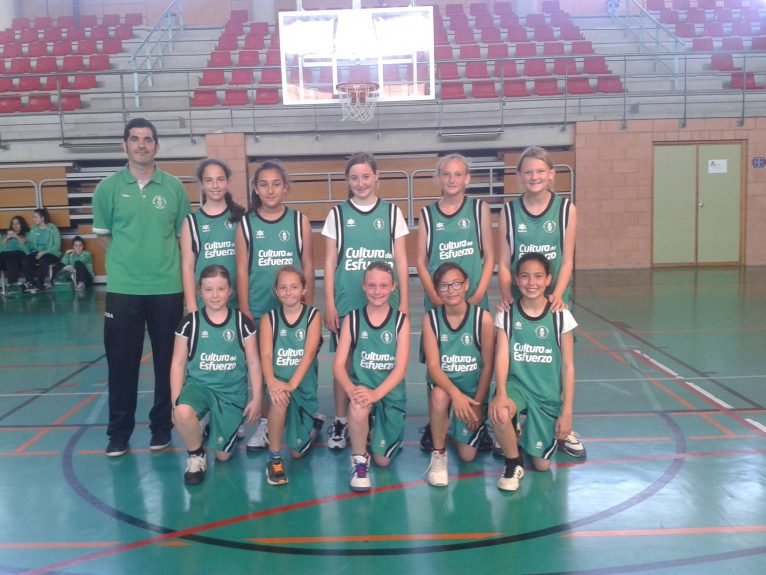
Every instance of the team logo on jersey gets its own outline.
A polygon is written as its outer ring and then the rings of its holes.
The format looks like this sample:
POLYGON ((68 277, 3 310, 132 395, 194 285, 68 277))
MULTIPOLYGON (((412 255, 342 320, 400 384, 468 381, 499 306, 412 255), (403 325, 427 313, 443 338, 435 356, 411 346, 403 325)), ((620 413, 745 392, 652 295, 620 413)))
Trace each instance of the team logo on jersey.
POLYGON ((449 340, 448 335, 446 334, 441 334, 440 339, 440 341, 444 342, 448 342, 449 340))
POLYGON ((383 230, 385 225, 383 220, 380 218, 376 218, 373 223, 373 227, 377 230, 383 230))
POLYGON ((548 233, 555 233, 557 229, 557 225, 555 221, 551 220, 547 220, 549 221, 544 222, 542 227, 545 232, 548 233))
POLYGON ((527 232, 527 228, 526 224, 522 223, 521 223, 517 226, 517 230, 519 233, 523 233, 527 232))
POLYGON ((230 342, 234 340, 234 331, 228 328, 223 331, 223 338, 225 341, 230 342))
POLYGON ((523 328, 523 326, 521 322, 517 320, 518 321, 514 322, 513 329, 518 330, 524 329, 523 328))
POLYGON ((385 439, 381 439, 379 443, 380 448, 385 448, 386 444, 386 443, 385 439))
POLYGON ((222 446, 224 444, 224 440, 225 441, 223 436, 218 436, 216 440, 216 442, 217 444, 222 446))
POLYGON ((200 334, 200 338, 209 338, 209 332, 206 330, 202 330, 200 334))
POLYGON ((155 208, 159 210, 160 210, 164 209, 167 205, 167 200, 163 197, 158 195, 153 198, 152 203, 155 208))
POLYGON ((265 234, 262 230, 258 229, 260 230, 256 230, 255 236, 257 239, 261 239, 265 238, 265 234))
POLYGON ((281 336, 286 336, 287 334, 287 330, 283 328, 281 328, 279 334, 281 336))
POLYGON ((347 227, 355 227, 356 225, 356 223, 354 219, 353 218, 349 218, 346 222, 347 227))
POLYGON ((201 231, 205 233, 209 232, 210 230, 210 225, 208 224, 203 224, 201 227, 201 231))
POLYGON ((473 342, 473 337, 469 334, 463 334, 461 337, 461 342, 466 346, 470 346, 473 342))
POLYGON ((360 335, 360 338, 363 339, 368 339, 368 332, 365 330, 363 330, 360 335))
POLYGON ((470 226, 470 221, 466 218, 460 218, 462 219, 458 220, 458 224, 457 224, 459 228, 464 230, 469 228, 470 226))
POLYGON ((235 227, 233 223, 227 219, 226 221, 225 219, 224 226, 227 228, 225 229, 231 230, 235 227))
POLYGON ((435 229, 441 231, 445 229, 445 227, 444 223, 440 222, 437 222, 435 227, 437 228, 435 229))
POLYGON ((545 339, 549 336, 549 331, 547 327, 543 326, 539 326, 535 329, 535 333, 539 340, 540 339, 545 339))
POLYGON ((393 340, 393 335, 390 331, 386 330, 381 333, 381 341, 386 344, 390 344, 393 340))
POLYGON ((283 242, 287 242, 289 241, 291 236, 290 232, 286 230, 283 230, 279 232, 279 239, 283 242))
POLYGON ((537 441, 535 444, 535 448, 537 449, 541 449, 543 448, 543 444, 542 441, 537 441))
POLYGON ((305 331, 302 329, 300 329, 296 331, 296 337, 299 341, 303 341, 305 338, 305 331))

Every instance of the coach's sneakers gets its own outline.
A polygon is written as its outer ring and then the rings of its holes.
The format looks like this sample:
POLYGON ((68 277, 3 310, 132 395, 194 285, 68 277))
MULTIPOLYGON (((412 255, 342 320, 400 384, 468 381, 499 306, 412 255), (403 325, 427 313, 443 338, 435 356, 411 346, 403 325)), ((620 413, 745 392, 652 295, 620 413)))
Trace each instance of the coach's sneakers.
POLYGON ((251 452, 261 450, 268 446, 268 437, 267 418, 261 418, 256 429, 255 433, 251 436, 246 445, 247 451, 251 452))
POLYGON ((431 454, 431 458, 427 473, 427 478, 430 485, 440 487, 448 486, 448 455, 446 451, 441 453, 437 450, 433 450, 431 454))
POLYGON ((341 450, 346 448, 347 444, 348 424, 343 422, 337 418, 329 425, 328 430, 329 438, 327 444, 328 448, 331 449, 341 450))
POLYGON ((506 459, 504 473, 498 481, 497 485, 500 490, 509 491, 517 491, 520 485, 520 482, 524 475, 524 470, 519 457, 515 459, 506 459))
POLYGON ((190 454, 187 458, 187 463, 186 470, 184 474, 184 483, 188 485, 198 485, 204 480, 206 469, 206 454, 204 451, 200 454, 190 454))
POLYGON ((170 430, 159 430, 152 433, 149 447, 151 451, 159 451, 163 450, 169 446, 172 442, 170 430))
POLYGON ((109 457, 118 457, 124 455, 128 450, 128 441, 117 438, 110 438, 106 450, 106 455, 109 457))
POLYGON ((351 460, 351 473, 350 486, 352 491, 361 492, 369 491, 371 488, 371 480, 369 476, 369 464, 370 460, 369 455, 352 455, 351 460))
POLYGON ((575 458, 584 458, 586 455, 586 450, 579 438, 579 434, 572 430, 566 438, 558 440, 558 446, 568 455, 575 458))
POLYGON ((267 462, 266 473, 267 482, 271 485, 276 486, 288 484, 288 479, 285 472, 282 457, 274 457, 267 462))

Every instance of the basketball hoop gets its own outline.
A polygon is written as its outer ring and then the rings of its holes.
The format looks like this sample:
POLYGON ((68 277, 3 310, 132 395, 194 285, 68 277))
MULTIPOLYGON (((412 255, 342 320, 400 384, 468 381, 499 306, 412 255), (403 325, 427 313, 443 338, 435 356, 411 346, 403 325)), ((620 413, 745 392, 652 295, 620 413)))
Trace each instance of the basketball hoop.
POLYGON ((379 94, 378 90, 380 86, 376 83, 339 83, 337 87, 342 110, 342 121, 352 120, 362 123, 367 123, 373 118, 379 94))

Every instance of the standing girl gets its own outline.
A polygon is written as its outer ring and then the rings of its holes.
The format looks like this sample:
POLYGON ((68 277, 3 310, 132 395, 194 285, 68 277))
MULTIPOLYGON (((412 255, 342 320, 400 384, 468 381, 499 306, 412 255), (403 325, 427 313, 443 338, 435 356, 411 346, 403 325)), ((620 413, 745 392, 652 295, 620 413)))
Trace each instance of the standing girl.
POLYGON ((25 287, 27 291, 33 292, 50 286, 50 281, 48 277, 50 266, 58 264, 61 256, 61 239, 59 230, 51 221, 47 208, 39 208, 34 210, 32 218, 33 225, 26 237, 30 252, 22 259, 22 266, 26 279, 25 287))
POLYGON ((388 466, 401 445, 404 429, 406 395, 404 381, 409 352, 410 325, 407 316, 389 304, 389 299, 396 287, 392 269, 387 262, 374 261, 368 265, 364 273, 362 286, 367 302, 366 306, 350 311, 343 321, 333 366, 333 375, 345 393, 349 403, 349 435, 352 449, 350 486, 353 491, 368 491, 371 487, 369 472, 370 455, 367 450, 367 439, 370 435, 370 449, 376 465, 383 467, 388 466), (370 420, 372 420, 372 433, 370 434, 370 420))
POLYGON ((447 262, 438 267, 433 277, 433 285, 444 304, 426 313, 423 322, 423 339, 427 370, 427 381, 429 396, 429 417, 433 440, 432 454, 427 474, 429 483, 435 486, 446 486, 448 482, 446 443, 448 432, 457 443, 458 456, 464 461, 472 461, 476 455, 486 416, 486 403, 492 374, 494 354, 494 329, 490 312, 467 301, 466 294, 470 279, 462 268, 454 262, 447 262), (450 407, 454 414, 450 424, 450 407))
POLYGON ((30 229, 25 219, 21 216, 14 216, 11 220, 9 229, 3 239, 3 245, 4 249, 0 255, 0 269, 4 268, 7 272, 7 280, 9 285, 17 284, 24 257, 32 250, 27 238, 30 229))
POLYGON ((205 476, 207 461, 199 419, 210 414, 210 431, 208 444, 212 444, 217 461, 229 460, 236 444, 238 428, 244 422, 251 423, 257 419, 261 405, 262 379, 258 354, 256 329, 252 321, 239 311, 228 307, 232 289, 228 270, 223 265, 211 265, 201 271, 199 281, 202 309, 186 315, 177 328, 171 367, 171 396, 173 408, 173 421, 188 453, 184 482, 190 485, 200 484, 205 476), (248 378, 250 382, 252 398, 248 403, 248 378))
MULTIPOLYGON (((408 269, 405 236, 409 233, 401 209, 377 197, 378 179, 378 165, 371 153, 354 153, 346 164, 345 173, 349 189, 349 199, 333 208, 328 215, 322 233, 326 238, 325 273, 325 325, 331 333, 331 352, 335 349, 344 317, 352 311, 365 305, 366 301, 362 281, 369 263, 378 260, 390 264, 394 275, 394 287, 391 296, 391 306, 406 315, 408 309, 408 269), (400 280, 396 290, 396 278, 400 280)), ((329 429, 330 435, 328 442, 329 449, 345 449, 348 430, 348 400, 339 381, 334 379, 335 420, 329 429)))
MULTIPOLYGON (((488 309, 487 291, 492 275, 495 261, 489 207, 483 200, 466 197, 466 186, 470 183, 469 160, 460 154, 453 153, 442 157, 437 164, 435 179, 441 190, 442 196, 440 200, 421 209, 416 266, 425 294, 425 306, 426 312, 445 303, 431 280, 438 267, 445 262, 456 262, 466 272, 469 279, 465 294, 468 303, 488 309)), ((421 440, 421 448, 428 451, 434 448, 430 425, 426 423, 421 440)))
POLYGON ((317 386, 318 382, 318 367, 317 354, 322 342, 320 314, 317 309, 303 303, 307 284, 304 274, 294 266, 284 266, 278 272, 273 289, 281 305, 262 316, 260 327, 260 345, 263 374, 271 404, 268 419, 269 454, 266 471, 267 482, 272 485, 282 485, 288 482, 284 469, 281 448, 287 444, 294 459, 301 458, 308 450, 317 433, 317 425, 320 429, 324 419, 313 417, 318 408, 317 386))
MULTIPOLYGON (((309 305, 313 303, 314 273, 310 222, 303 214, 283 204, 289 191, 288 175, 282 165, 275 161, 266 161, 257 168, 254 177, 254 187, 251 197, 251 208, 243 219, 236 235, 237 290, 240 310, 258 324, 264 315, 279 306, 280 302, 273 289, 278 271, 283 266, 290 265, 303 272, 307 282, 303 300, 309 305)), ((261 419, 256 430, 247 443, 247 450, 263 449, 268 444, 267 427, 268 404, 264 401, 261 419)))
MULTIPOLYGON (((245 212, 244 208, 235 202, 228 188, 232 172, 226 163, 216 159, 209 158, 202 161, 197 168, 196 176, 202 190, 202 205, 196 212, 188 214, 180 238, 182 278, 186 308, 189 313, 198 310, 197 283, 202 269, 212 264, 222 264, 229 272, 231 278, 236 278, 235 235, 238 224, 245 212)), ((232 286, 236 289, 236 281, 232 286)), ((232 301, 236 302, 236 295, 232 301)))
MULTIPOLYGON (((530 147, 521 154, 516 168, 523 193, 521 197, 504 205, 503 215, 500 219, 500 249, 498 267, 498 280, 502 298, 502 308, 507 310, 512 302, 521 295, 511 270, 522 255, 528 252, 541 252, 551 263, 552 282, 546 289, 545 294, 554 312, 571 306, 571 280, 573 272, 577 217, 575 206, 570 200, 557 195, 554 190, 555 167, 550 154, 541 147, 530 147)), ((559 443, 564 451, 574 457, 584 457, 586 452, 576 433, 573 432, 559 443)))

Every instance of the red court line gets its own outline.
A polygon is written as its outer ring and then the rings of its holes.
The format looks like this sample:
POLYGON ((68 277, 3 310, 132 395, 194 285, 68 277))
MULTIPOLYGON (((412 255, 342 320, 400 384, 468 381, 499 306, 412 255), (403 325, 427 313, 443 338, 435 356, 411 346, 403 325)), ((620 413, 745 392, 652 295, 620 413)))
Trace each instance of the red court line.
POLYGON ((483 539, 505 535, 503 532, 488 532, 486 533, 457 533, 435 534, 416 534, 382 535, 336 536, 263 538, 246 538, 247 541, 266 544, 307 544, 320 543, 375 542, 398 541, 429 541, 483 539))
POLYGON ((148 362, 149 358, 151 358, 152 354, 152 352, 151 351, 142 357, 140 363, 143 364, 148 362))
POLYGON ((592 343, 598 347, 602 351, 607 353, 622 364, 627 365, 627 362, 623 356, 610 349, 594 337, 588 332, 578 326, 576 331, 581 334, 592 343))
POLYGON ((758 526, 728 526, 718 527, 684 528, 650 529, 624 530, 604 531, 587 531, 573 532, 561 535, 562 538, 601 537, 617 537, 650 536, 685 535, 708 534, 745 533, 761 533, 766 532, 766 525, 758 526))
MULTIPOLYGON (((52 425, 57 425, 62 423, 94 399, 101 394, 93 393, 82 400, 68 411, 53 422, 52 425)), ((52 430, 53 429, 44 429, 35 434, 32 438, 25 442, 15 450, 18 453, 22 453, 29 447, 52 430)))

